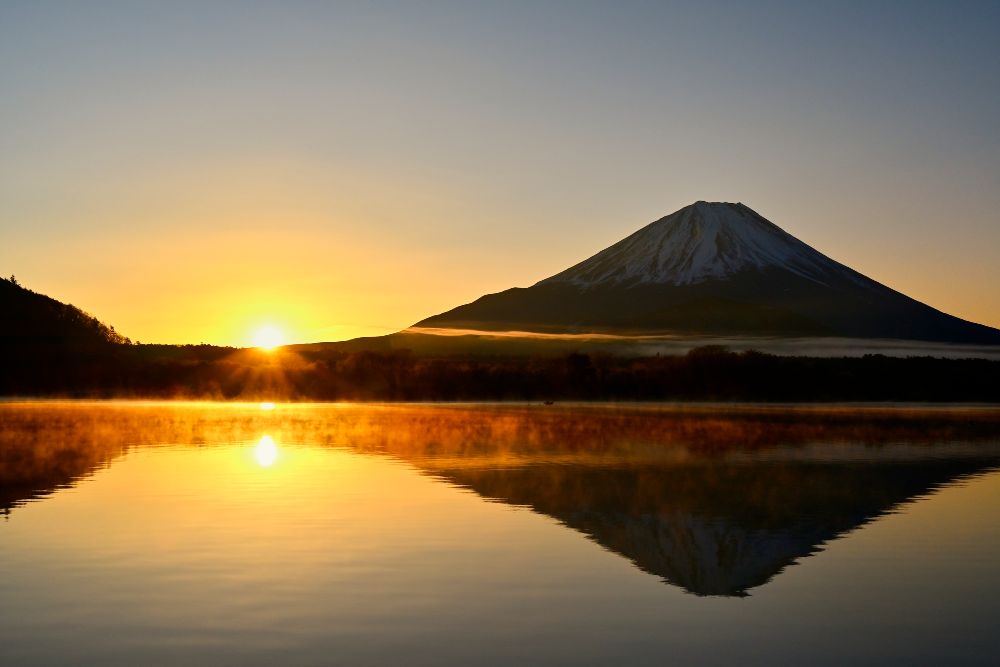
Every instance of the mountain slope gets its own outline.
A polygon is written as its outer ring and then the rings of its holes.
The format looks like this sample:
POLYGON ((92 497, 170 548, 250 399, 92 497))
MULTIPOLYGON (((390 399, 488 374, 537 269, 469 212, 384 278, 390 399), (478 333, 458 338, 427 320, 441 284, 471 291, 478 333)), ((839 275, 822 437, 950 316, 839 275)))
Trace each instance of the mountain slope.
POLYGON ((0 343, 9 344, 63 343, 90 344, 124 343, 129 341, 112 328, 102 323, 94 317, 71 305, 63 303, 44 295, 36 293, 21 286, 13 279, 0 279, 0 343))
POLYGON ((961 343, 1000 344, 1000 331, 947 315, 868 278, 811 248, 742 204, 698 202, 654 222, 590 258, 528 288, 509 289, 421 321, 415 327, 501 331, 639 333, 706 335, 834 336, 858 338, 886 338, 961 343))

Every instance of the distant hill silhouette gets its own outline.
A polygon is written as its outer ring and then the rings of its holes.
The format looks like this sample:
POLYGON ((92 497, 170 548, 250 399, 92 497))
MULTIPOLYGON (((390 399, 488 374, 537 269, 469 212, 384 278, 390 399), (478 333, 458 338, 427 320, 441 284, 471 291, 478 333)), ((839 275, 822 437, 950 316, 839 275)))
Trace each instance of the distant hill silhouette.
POLYGON ((61 302, 23 287, 13 277, 0 280, 0 344, 81 344, 85 345, 129 343, 128 339, 115 331, 114 327, 106 325, 93 316, 72 305, 61 302))

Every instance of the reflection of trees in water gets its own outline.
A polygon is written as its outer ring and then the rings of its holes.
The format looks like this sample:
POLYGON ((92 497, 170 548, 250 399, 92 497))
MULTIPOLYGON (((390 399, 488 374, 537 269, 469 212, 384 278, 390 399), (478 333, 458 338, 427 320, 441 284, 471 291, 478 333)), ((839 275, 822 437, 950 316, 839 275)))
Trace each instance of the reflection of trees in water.
POLYGON ((9 508, 81 479, 129 448, 171 444, 210 444, 255 441, 266 431, 279 443, 345 447, 399 458, 435 477, 473 490, 481 495, 549 515, 663 579, 700 595, 738 595, 766 582, 790 563, 817 550, 822 544, 946 483, 996 466, 1000 460, 1000 412, 989 410, 927 410, 729 406, 618 407, 464 406, 282 406, 266 411, 253 404, 58 404, 0 405, 0 507, 9 508))

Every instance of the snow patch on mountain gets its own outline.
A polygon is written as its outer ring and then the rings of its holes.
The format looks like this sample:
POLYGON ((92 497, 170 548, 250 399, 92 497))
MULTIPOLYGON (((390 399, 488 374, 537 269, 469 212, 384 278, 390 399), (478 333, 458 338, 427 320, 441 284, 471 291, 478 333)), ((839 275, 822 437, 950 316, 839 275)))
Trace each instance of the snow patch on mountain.
POLYGON ((833 272, 857 282, 861 276, 795 238, 741 203, 727 203, 699 201, 650 224, 592 257, 539 283, 569 283, 582 287, 605 285, 631 286, 645 284, 688 285, 726 277, 748 269, 779 267, 823 285, 833 272))

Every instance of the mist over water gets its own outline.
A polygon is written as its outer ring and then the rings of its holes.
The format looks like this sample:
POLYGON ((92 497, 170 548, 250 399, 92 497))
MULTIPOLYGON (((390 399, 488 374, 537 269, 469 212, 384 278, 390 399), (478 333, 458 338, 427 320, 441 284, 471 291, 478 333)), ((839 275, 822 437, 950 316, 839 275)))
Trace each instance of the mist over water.
POLYGON ((753 350, 769 354, 814 357, 858 357, 874 354, 896 357, 929 356, 952 359, 1000 359, 1000 349, 994 345, 980 345, 872 338, 757 336, 693 336, 662 334, 578 333, 548 333, 525 331, 488 331, 473 329, 457 329, 426 327, 412 327, 402 332, 413 336, 474 337, 487 341, 515 341, 544 343, 552 348, 576 349, 583 345, 603 351, 619 354, 637 356, 685 354, 700 347, 719 346, 737 352, 753 350))

